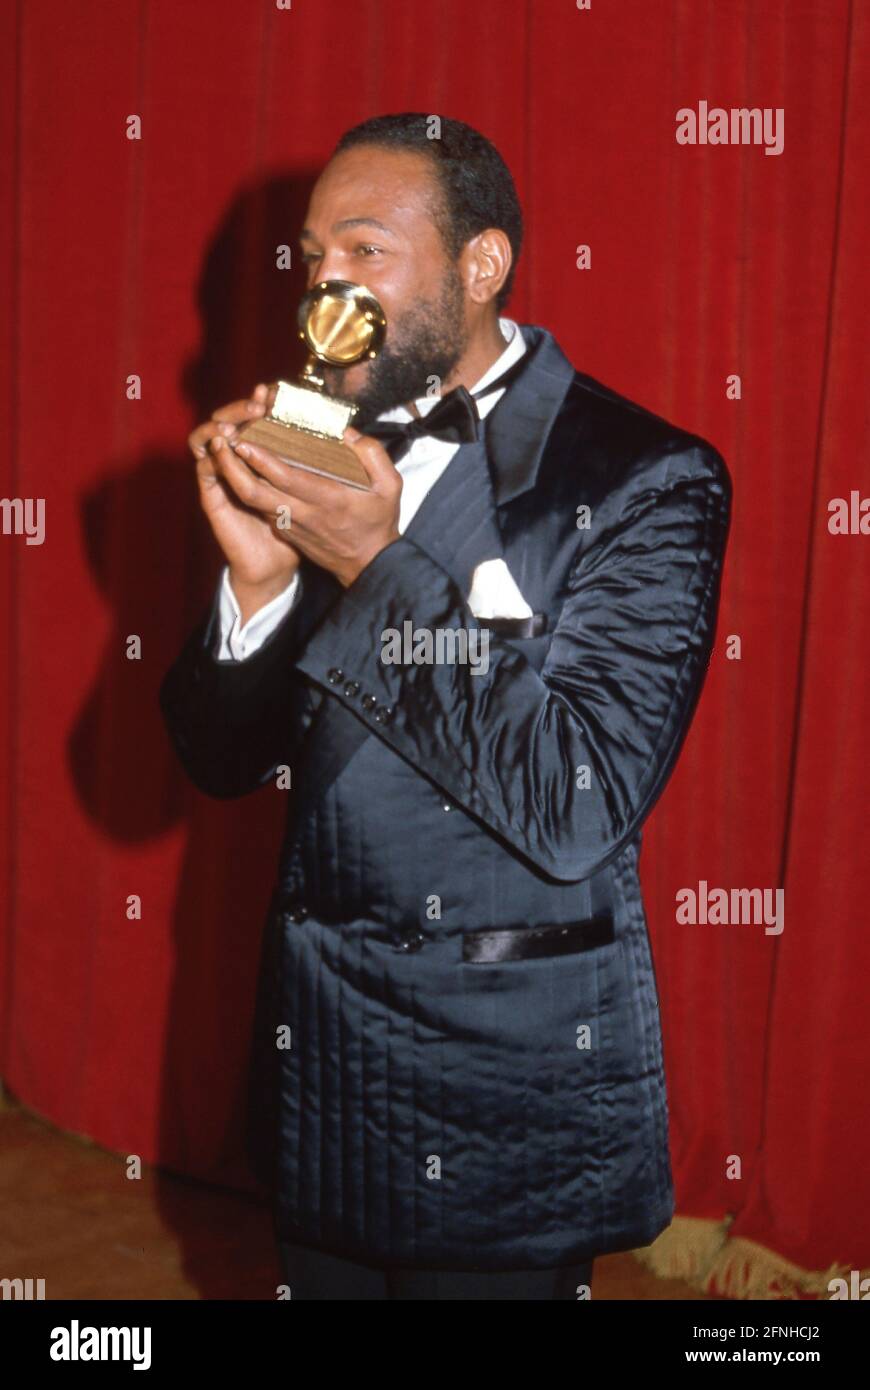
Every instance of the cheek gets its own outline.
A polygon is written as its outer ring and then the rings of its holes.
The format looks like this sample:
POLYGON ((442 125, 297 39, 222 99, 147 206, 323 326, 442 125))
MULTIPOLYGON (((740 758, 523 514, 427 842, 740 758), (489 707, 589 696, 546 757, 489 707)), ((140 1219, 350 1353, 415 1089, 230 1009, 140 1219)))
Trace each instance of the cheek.
POLYGON ((381 264, 369 274, 364 273, 362 277, 380 302, 386 318, 388 333, 408 315, 412 314, 422 299, 426 297, 426 288, 421 283, 420 277, 404 260, 401 265, 394 260, 389 264, 381 264))

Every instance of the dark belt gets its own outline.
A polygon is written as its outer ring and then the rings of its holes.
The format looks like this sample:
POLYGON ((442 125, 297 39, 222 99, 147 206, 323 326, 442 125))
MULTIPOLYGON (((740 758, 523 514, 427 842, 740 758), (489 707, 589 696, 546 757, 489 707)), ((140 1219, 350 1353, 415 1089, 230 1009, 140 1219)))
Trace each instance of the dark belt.
POLYGON ((462 938, 462 958, 464 962, 481 963, 495 963, 565 955, 588 950, 614 941, 614 927, 612 915, 606 912, 578 923, 499 930, 477 930, 465 933, 462 938))

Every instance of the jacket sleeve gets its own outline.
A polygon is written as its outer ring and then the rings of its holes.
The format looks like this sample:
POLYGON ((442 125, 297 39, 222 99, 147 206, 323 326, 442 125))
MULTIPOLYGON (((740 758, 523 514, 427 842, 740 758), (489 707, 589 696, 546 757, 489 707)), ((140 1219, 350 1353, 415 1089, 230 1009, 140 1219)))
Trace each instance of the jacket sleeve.
POLYGON ((158 700, 172 744, 189 777, 200 790, 216 799, 243 796, 267 782, 281 763, 291 765, 311 716, 311 692, 293 664, 306 636, 340 588, 329 576, 303 561, 299 595, 293 607, 255 652, 243 660, 220 660, 220 590, 216 594, 210 610, 191 635, 161 684, 158 700))
POLYGON ((404 536, 381 551, 341 596, 300 657, 298 667, 371 724, 374 731, 452 799, 551 877, 581 880, 601 869, 635 835, 661 792, 687 732, 710 658, 718 606, 721 571, 730 520, 731 481, 717 451, 701 443, 635 466, 631 481, 606 498, 585 541, 580 531, 562 606, 540 674, 515 645, 490 633, 488 671, 475 673, 471 664, 385 664, 381 659, 388 628, 401 632, 407 619, 418 629, 480 627, 450 575, 404 536))

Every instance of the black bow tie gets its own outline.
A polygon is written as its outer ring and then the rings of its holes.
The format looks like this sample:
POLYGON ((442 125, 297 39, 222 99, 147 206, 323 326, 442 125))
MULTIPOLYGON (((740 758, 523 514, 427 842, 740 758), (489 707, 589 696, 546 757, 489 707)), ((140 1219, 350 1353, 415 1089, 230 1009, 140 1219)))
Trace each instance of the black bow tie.
POLYGON ((477 441, 479 434, 480 418, 475 401, 506 387, 526 364, 527 353, 520 358, 494 382, 483 390, 470 394, 464 386, 458 386, 443 397, 426 415, 403 423, 387 421, 374 421, 363 430, 369 436, 381 441, 395 464, 409 450, 415 439, 426 436, 437 438, 452 444, 477 441))
POLYGON ((478 437, 479 416, 476 403, 465 387, 459 386, 440 399, 426 415, 406 422, 374 421, 364 432, 383 443, 393 462, 397 462, 411 447, 415 439, 425 436, 431 436, 453 444, 475 441, 478 437))

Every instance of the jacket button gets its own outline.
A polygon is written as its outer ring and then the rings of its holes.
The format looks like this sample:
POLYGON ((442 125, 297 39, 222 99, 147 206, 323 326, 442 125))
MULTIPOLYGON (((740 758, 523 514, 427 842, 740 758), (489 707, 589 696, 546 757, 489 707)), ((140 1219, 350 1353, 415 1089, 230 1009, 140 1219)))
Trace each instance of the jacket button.
POLYGON ((344 672, 339 668, 331 668, 327 675, 328 682, 332 684, 339 684, 344 678, 344 672))
POLYGON ((450 812, 453 808, 451 803, 446 801, 442 803, 443 812, 450 812))
POLYGON ((344 686, 344 694, 350 698, 354 697, 360 692, 360 684, 355 681, 347 681, 344 686))
POLYGON ((414 952, 420 950, 425 942, 425 937, 418 930, 401 939, 397 945, 396 949, 408 952, 414 952))
POLYGON ((392 706, 387 705, 377 706, 374 715, 375 722, 381 724, 385 724, 391 721, 394 715, 394 710, 392 706))
POLYGON ((364 694, 361 699, 362 707, 367 711, 374 709, 377 704, 377 697, 371 694, 364 694))

